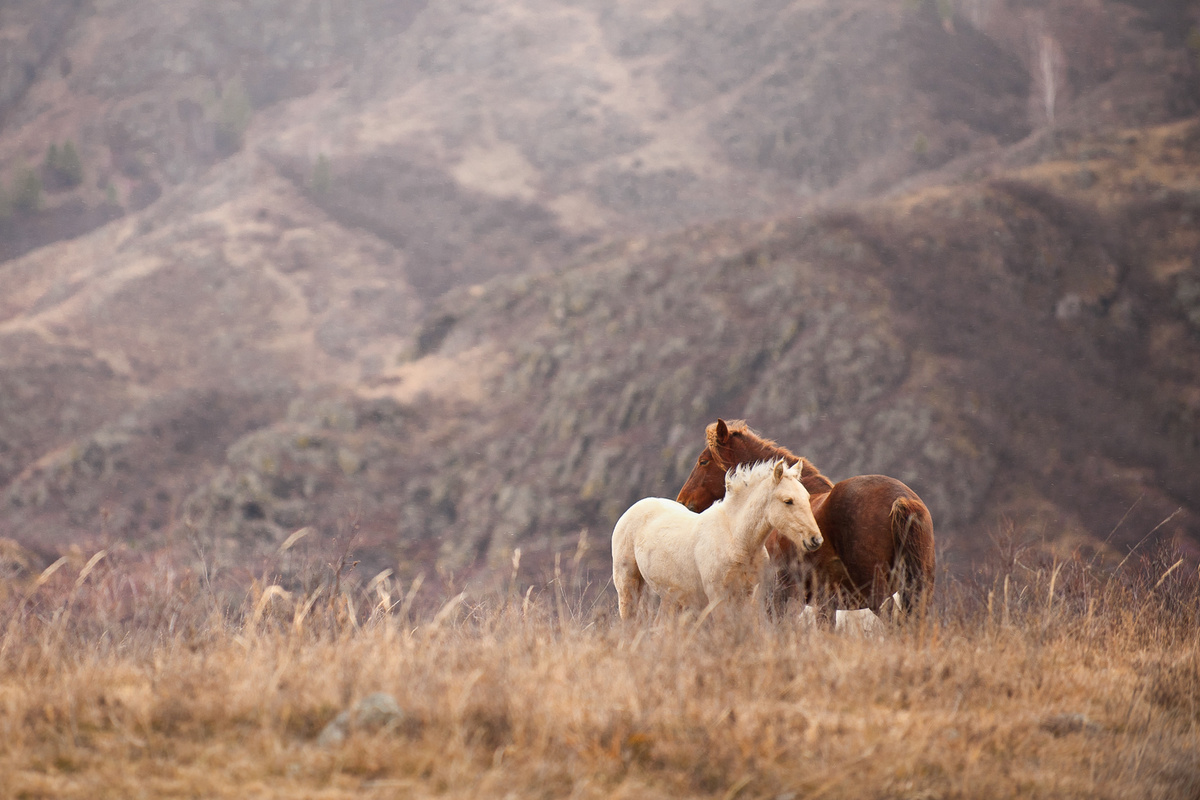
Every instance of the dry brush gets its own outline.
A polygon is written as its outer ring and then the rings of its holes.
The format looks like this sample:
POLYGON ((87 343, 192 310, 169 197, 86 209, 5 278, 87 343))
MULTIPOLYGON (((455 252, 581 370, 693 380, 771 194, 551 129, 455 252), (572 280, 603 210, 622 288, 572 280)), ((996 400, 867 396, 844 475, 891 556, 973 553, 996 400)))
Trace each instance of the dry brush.
POLYGON ((260 581, 233 601, 196 576, 114 555, 67 558, 43 573, 8 576, 0 596, 6 620, 0 646, 0 799, 47 797, 527 797, 1195 797, 1200 788, 1200 592, 1194 567, 1160 553, 1104 570, 1080 557, 1063 561, 1010 547, 1006 562, 970 581, 943 579, 935 606, 908 623, 826 634, 799 617, 774 622, 760 613, 729 612, 626 626, 617 621, 611 588, 590 585, 567 566, 534 588, 514 585, 506 595, 474 599, 380 576, 368 583, 339 576, 301 588, 260 581), (334 739, 320 735, 341 712, 380 692, 394 699, 397 711, 334 739))

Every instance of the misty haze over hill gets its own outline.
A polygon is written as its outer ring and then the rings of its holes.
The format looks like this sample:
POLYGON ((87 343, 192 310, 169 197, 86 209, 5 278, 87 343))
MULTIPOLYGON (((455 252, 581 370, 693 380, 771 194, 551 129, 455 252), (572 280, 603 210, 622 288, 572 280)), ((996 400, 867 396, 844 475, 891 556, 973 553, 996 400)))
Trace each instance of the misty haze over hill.
POLYGON ((1065 553, 1077 547, 1119 557, 1146 536, 1200 557, 1200 8, 1183 0, 610 2, 535 0, 512 2, 12 0, 0 6, 0 529, 23 555, 4 569, 35 569, 73 548, 124 547, 226 572, 293 569, 278 547, 298 529, 311 528, 294 551, 330 553, 350 541, 364 572, 507 574, 518 546, 532 575, 563 552, 605 572, 611 523, 636 498, 677 493, 715 417, 738 418, 809 458, 834 480, 877 471, 905 480, 931 505, 944 563, 965 571, 1007 527, 1065 553))

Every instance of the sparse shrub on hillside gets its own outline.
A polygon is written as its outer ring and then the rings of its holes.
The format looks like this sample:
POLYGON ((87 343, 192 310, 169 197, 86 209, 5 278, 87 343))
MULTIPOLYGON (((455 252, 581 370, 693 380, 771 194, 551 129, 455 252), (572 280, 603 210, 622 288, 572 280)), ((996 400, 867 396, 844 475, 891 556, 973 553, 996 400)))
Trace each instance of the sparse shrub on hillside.
POLYGON ((48 188, 74 188, 81 184, 83 179, 83 169, 80 157, 72 141, 67 139, 60 148, 56 143, 50 143, 43 166, 43 172, 47 179, 48 188))
POLYGON ((36 171, 28 167, 20 167, 17 172, 14 182, 12 193, 12 200, 14 207, 22 211, 31 212, 40 209, 42 202, 42 193, 43 189, 41 180, 36 171))
POLYGON ((56 168, 65 178, 72 187, 81 183, 83 178, 83 171, 81 159, 72 141, 68 140, 64 142, 60 154, 59 163, 56 168))

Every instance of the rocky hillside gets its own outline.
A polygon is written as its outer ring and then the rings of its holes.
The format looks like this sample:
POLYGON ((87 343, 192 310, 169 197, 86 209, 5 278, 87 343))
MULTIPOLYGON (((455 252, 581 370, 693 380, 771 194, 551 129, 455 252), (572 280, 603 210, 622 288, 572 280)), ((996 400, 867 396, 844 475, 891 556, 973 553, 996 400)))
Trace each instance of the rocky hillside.
POLYGON ((1040 10, 1018 2, 599 3, 533 0, 517 3, 148 3, 140 1, 25 3, 0 6, 0 533, 49 558, 67 547, 118 543, 255 569, 297 529, 310 528, 295 550, 351 546, 368 568, 467 573, 509 566, 515 547, 539 570, 562 551, 603 567, 610 523, 636 497, 676 492, 712 418, 739 417, 813 459, 832 478, 881 471, 907 480, 932 506, 948 564, 964 569, 1005 525, 1054 544, 1126 549, 1166 519, 1153 535, 1200 547, 1200 233, 1200 15, 1189 3, 1082 0, 1040 10))

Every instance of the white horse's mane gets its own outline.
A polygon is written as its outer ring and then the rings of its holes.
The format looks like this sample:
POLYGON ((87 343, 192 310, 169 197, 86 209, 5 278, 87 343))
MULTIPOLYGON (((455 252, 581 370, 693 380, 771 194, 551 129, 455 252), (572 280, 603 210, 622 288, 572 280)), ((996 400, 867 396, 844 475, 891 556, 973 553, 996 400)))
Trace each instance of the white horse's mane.
POLYGON ((726 496, 717 500, 713 505, 726 505, 731 500, 735 500, 738 492, 750 485, 768 478, 775 468, 776 464, 782 462, 785 468, 789 467, 786 460, 781 458, 762 461, 741 463, 727 471, 727 492, 726 496))
POLYGON ((777 463, 781 462, 788 468, 786 460, 779 458, 770 460, 739 464, 726 473, 734 489, 745 487, 757 480, 764 478, 773 471, 777 463))

